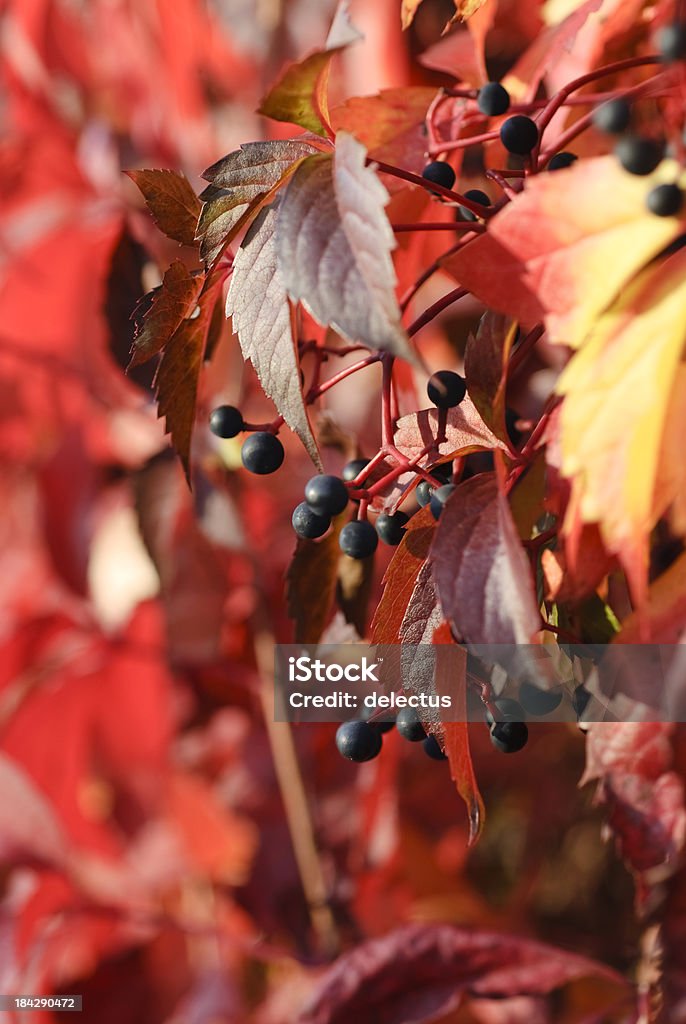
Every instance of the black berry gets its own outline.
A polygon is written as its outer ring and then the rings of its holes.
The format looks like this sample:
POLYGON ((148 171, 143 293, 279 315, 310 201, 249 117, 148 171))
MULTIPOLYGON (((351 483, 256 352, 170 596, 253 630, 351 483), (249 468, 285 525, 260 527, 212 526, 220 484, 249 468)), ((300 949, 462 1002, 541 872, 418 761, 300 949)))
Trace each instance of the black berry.
POLYGON ((519 700, 526 711, 536 716, 544 716, 550 714, 558 708, 562 700, 562 693, 561 689, 545 690, 525 680, 520 687, 519 700))
POLYGON ((223 405, 214 409, 211 413, 209 419, 209 426, 212 433, 221 438, 231 438, 235 437, 243 430, 244 424, 243 418, 239 410, 233 406, 223 405))
POLYGON ((363 721, 343 722, 336 731, 336 746, 340 754, 347 759, 356 762, 365 762, 373 759, 380 753, 382 746, 382 739, 380 731, 368 723, 363 721))
POLYGON ((675 184, 662 184, 652 189, 648 194, 646 198, 646 205, 649 211, 658 216, 666 217, 676 215, 682 208, 684 196, 682 190, 675 184))
POLYGON ((399 734, 405 739, 411 742, 418 742, 424 740, 426 736, 425 730, 416 710, 412 707, 408 706, 401 709, 396 718, 396 728, 399 734))
POLYGON ((442 370, 433 374, 427 383, 427 394, 430 401, 439 408, 446 409, 454 407, 460 404, 466 396, 466 380, 461 376, 453 371, 442 370))
POLYGON ((415 494, 418 502, 421 507, 425 507, 430 501, 434 489, 428 481, 423 480, 416 486, 415 494))
POLYGON ((622 167, 628 172, 635 175, 644 176, 653 172, 660 163, 664 154, 664 142, 633 135, 620 138, 615 148, 615 153, 622 167))
POLYGON ((450 483, 453 473, 453 462, 449 461, 431 467, 429 471, 434 478, 442 483, 450 483))
POLYGON ((381 540, 386 544, 390 546, 397 546, 401 541, 405 533, 405 526, 408 521, 408 516, 402 512, 398 512, 393 515, 382 513, 376 518, 376 530, 381 540))
POLYGON ((657 34, 656 40, 658 51, 663 61, 667 63, 675 62, 686 58, 686 22, 674 22, 663 27, 657 34))
POLYGON ((345 525, 341 531, 339 539, 340 549, 347 555, 355 559, 363 559, 373 554, 378 544, 378 535, 372 524, 365 520, 355 520, 345 525))
POLYGON ((292 516, 292 522, 293 528, 298 537, 305 539, 315 539, 320 537, 326 532, 330 525, 331 521, 330 516, 321 516, 316 513, 307 502, 302 502, 295 509, 292 516))
POLYGON ((509 108, 510 104, 510 96, 507 90, 498 82, 489 82, 479 90, 477 98, 477 105, 479 110, 484 114, 488 116, 496 116, 504 114, 509 108))
POLYGON ((384 734, 390 731, 394 728, 395 724, 395 720, 381 720, 377 721, 373 721, 368 724, 377 729, 380 733, 384 734))
POLYGON ((433 734, 426 737, 423 742, 423 751, 432 759, 440 761, 447 760, 447 755, 444 753, 434 735, 433 734))
POLYGON ((358 459, 352 460, 345 465, 341 475, 343 480, 349 483, 355 480, 366 466, 368 465, 369 461, 368 459, 360 458, 358 459))
POLYGON ((504 753, 516 753, 526 745, 528 738, 528 728, 525 723, 513 721, 503 721, 494 723, 490 730, 491 741, 496 748, 504 753))
POLYGON ((572 705, 578 717, 581 717, 587 706, 591 698, 591 693, 582 685, 578 685, 574 691, 571 698, 572 705))
POLYGON ((593 123, 597 129, 608 134, 621 134, 628 128, 631 118, 631 107, 625 99, 616 98, 598 107, 593 114, 593 123))
POLYGON ((449 163, 439 161, 432 161, 424 167, 422 174, 423 178, 429 181, 440 185, 447 189, 451 189, 455 183, 456 177, 455 172, 449 163))
POLYGON ((456 488, 454 484, 445 484, 434 490, 430 499, 430 505, 431 511, 435 519, 438 520, 441 514, 444 505, 456 488))
POLYGON ((490 726, 495 722, 503 722, 508 721, 523 722, 526 717, 526 712, 520 703, 514 699, 502 697, 495 700, 492 704, 494 711, 493 714, 489 708, 486 712, 486 719, 490 726))
POLYGON ((305 486, 305 497, 306 501, 318 515, 331 517, 339 514, 347 507, 349 497, 348 491, 343 481, 336 476, 323 474, 311 478, 305 486))
POLYGON ((548 171, 556 171, 570 166, 578 159, 577 155, 566 151, 561 151, 561 152, 554 154, 548 163, 547 167, 548 171))
POLYGON ((242 462, 245 468, 252 473, 259 475, 271 474, 280 468, 284 459, 284 449, 279 439, 273 434, 262 430, 250 435, 244 442, 241 451, 242 462))
MULTIPOLYGON (((478 189, 470 189, 464 193, 464 197, 485 207, 489 207, 491 203, 490 197, 484 192, 478 189)), ((463 221, 476 221, 478 218, 474 212, 463 206, 458 206, 456 215, 458 220, 463 221)))
POLYGON ((527 155, 535 148, 539 137, 538 129, 534 121, 525 115, 516 115, 503 122, 500 131, 500 137, 505 149, 512 154, 527 155))

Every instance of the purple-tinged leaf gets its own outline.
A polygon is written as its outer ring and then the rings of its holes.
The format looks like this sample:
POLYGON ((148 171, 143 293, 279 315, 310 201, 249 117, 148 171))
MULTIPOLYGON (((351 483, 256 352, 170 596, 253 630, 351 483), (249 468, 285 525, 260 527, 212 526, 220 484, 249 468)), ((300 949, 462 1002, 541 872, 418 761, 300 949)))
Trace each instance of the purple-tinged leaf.
POLYGON ((444 614, 460 637, 471 644, 529 644, 541 625, 529 562, 518 537, 506 499, 499 491, 494 474, 482 474, 460 484, 444 507, 430 553, 436 587, 444 614))
POLYGON ((372 349, 385 349, 416 363, 403 326, 395 292, 396 278, 391 255, 396 243, 384 209, 390 197, 373 170, 365 165, 366 149, 350 135, 339 133, 334 158, 322 154, 304 161, 292 177, 281 203, 276 234, 279 265, 290 298, 302 302, 320 324, 331 326, 347 339, 360 342, 372 349))
POLYGON ((264 390, 288 425, 300 438, 316 466, 322 468, 316 441, 312 432, 302 394, 297 353, 297 336, 292 309, 288 300, 279 269, 274 236, 279 201, 261 212, 249 231, 236 256, 225 311, 232 319, 233 327, 238 336, 243 356, 252 363, 264 390))

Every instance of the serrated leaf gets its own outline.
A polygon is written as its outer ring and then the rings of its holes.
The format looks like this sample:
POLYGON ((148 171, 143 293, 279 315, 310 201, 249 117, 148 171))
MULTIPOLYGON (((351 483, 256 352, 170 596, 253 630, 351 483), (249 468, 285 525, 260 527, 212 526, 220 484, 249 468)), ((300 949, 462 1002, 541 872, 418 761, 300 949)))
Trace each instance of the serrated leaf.
POLYGON ((374 615, 371 627, 372 644, 395 644, 399 642, 402 625, 420 571, 426 560, 435 530, 435 520, 428 506, 412 517, 407 526, 403 539, 393 555, 383 579, 384 590, 374 615))
MULTIPOLYGON (((500 449, 506 451, 507 447, 485 424, 470 398, 466 397, 458 406, 447 411, 446 423, 441 441, 436 450, 442 458, 466 454, 476 451, 500 449)), ((393 439, 396 447, 409 458, 416 458, 439 434, 439 411, 434 407, 399 418, 393 439)))
POLYGON ((262 211, 246 236, 236 256, 226 306, 226 315, 232 318, 233 329, 237 333, 243 356, 252 363, 264 390, 288 425, 300 438, 317 468, 322 468, 318 447, 312 432, 302 394, 297 351, 297 335, 293 314, 279 270, 274 234, 279 201, 262 211))
POLYGON ((204 171, 202 177, 210 183, 200 197, 203 203, 197 227, 197 238, 201 241, 200 256, 209 265, 213 264, 224 249, 248 221, 250 213, 258 214, 260 197, 268 196, 283 183, 303 158, 317 151, 306 143, 294 140, 277 140, 244 144, 240 149, 229 154, 204 171))
POLYGON ((336 587, 339 561, 341 553, 338 543, 339 534, 343 524, 343 516, 333 520, 333 527, 323 539, 316 542, 299 539, 286 578, 286 591, 288 615, 295 623, 295 642, 309 644, 319 643, 333 603, 336 587))
POLYGON ((336 53, 363 37, 350 23, 348 14, 349 0, 343 0, 339 4, 324 49, 318 50, 301 61, 291 64, 261 102, 258 113, 278 121, 296 124, 319 135, 326 136, 331 134, 327 95, 331 59, 336 53))
POLYGON ((365 165, 366 151, 352 136, 342 133, 337 138, 334 158, 324 155, 312 157, 303 162, 292 177, 281 202, 276 234, 280 270, 290 297, 301 302, 319 323, 332 327, 347 339, 358 341, 372 349, 384 349, 416 362, 403 326, 395 292, 396 280, 391 254, 395 246, 393 233, 384 211, 390 196, 375 173, 365 165))
POLYGON ((519 540, 505 497, 501 494, 494 474, 482 474, 459 484, 444 507, 430 552, 437 592, 445 616, 459 637, 471 644, 529 644, 541 626, 529 562, 519 540))
POLYGON ((386 89, 376 95, 351 98, 331 112, 331 123, 336 132, 344 131, 352 135, 365 146, 371 158, 420 173, 426 163, 426 148, 425 119, 428 108, 435 95, 435 89, 420 86, 386 89))
MULTIPOLYGON (((454 4, 456 9, 456 13, 448 22, 445 29, 458 20, 463 21, 468 19, 482 7, 488 0, 454 0, 454 4)), ((409 28, 413 21, 417 11, 423 0, 402 0, 401 9, 401 22, 403 30, 409 28)))
POLYGON ((660 492, 656 487, 662 437, 671 426, 666 419, 674 385, 684 381, 677 373, 686 340, 686 251, 681 250, 664 262, 649 266, 598 321, 585 346, 573 357, 556 386, 564 398, 560 417, 562 473, 572 481, 571 508, 578 508, 582 522, 598 523, 606 548, 619 557, 631 581, 635 600, 642 601, 647 572, 649 533, 657 520, 677 496, 670 484, 679 484, 679 478, 663 479, 660 492))
MULTIPOLYGON (((511 1014, 508 1000, 524 996, 545 996, 577 979, 589 976, 610 985, 609 992, 600 998, 601 1009, 594 1003, 595 1020, 604 1019, 605 1010, 629 995, 629 985, 620 974, 601 963, 555 947, 524 938, 435 923, 413 923, 367 941, 341 956, 321 977, 297 1018, 297 1024, 424 1024, 449 1017, 468 1000, 472 1001, 476 1012, 462 1019, 523 1020, 519 998, 511 1014), (493 999, 498 1001, 497 1017, 490 1009, 493 999), (477 1010, 483 1000, 484 1015, 477 1010)), ((553 1019, 546 1006, 536 1020, 553 1019)))
POLYGON ((465 374, 469 395, 484 422, 498 438, 507 443, 508 435, 505 420, 505 401, 507 378, 507 364, 518 324, 501 314, 488 310, 480 320, 476 335, 469 334, 464 358, 465 374))
POLYGON ((162 169, 147 169, 145 170, 131 170, 126 172, 139 188, 156 224, 167 237, 189 246, 195 245, 196 228, 202 204, 184 174, 175 171, 162 169))
POLYGON ((166 271, 161 285, 156 288, 141 300, 133 314, 136 325, 136 334, 132 350, 129 368, 139 365, 156 355, 166 345, 185 319, 191 315, 196 308, 198 299, 204 283, 204 275, 191 273, 181 261, 174 261, 166 271))
POLYGON ((183 320, 165 346, 155 379, 155 385, 158 402, 158 416, 165 416, 167 432, 171 435, 172 443, 181 460, 186 477, 190 484, 190 451, 192 432, 195 419, 198 383, 208 335, 215 319, 215 307, 221 296, 221 289, 225 276, 225 272, 217 272, 208 280, 193 312, 183 320))

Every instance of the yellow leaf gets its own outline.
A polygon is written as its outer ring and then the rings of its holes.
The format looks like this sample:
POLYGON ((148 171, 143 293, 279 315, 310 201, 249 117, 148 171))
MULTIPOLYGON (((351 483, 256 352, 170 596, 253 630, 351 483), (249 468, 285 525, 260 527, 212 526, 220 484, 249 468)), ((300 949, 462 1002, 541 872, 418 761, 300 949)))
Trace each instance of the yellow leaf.
POLYGON ((583 521, 598 523, 607 549, 618 555, 629 578, 636 601, 645 597, 649 536, 660 510, 677 495, 668 493, 669 479, 664 475, 656 508, 656 494, 661 448, 667 424, 667 415, 686 335, 686 250, 681 250, 665 261, 652 264, 639 275, 623 294, 596 322, 583 347, 572 359, 559 380, 557 390, 565 396, 561 417, 562 474, 572 479, 572 508, 577 504, 583 521))

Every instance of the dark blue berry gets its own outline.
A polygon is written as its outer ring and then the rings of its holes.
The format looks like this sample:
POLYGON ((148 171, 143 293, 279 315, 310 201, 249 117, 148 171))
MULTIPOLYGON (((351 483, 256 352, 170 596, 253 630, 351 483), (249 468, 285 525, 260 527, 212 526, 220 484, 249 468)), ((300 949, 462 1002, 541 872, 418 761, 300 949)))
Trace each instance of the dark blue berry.
POLYGON ((452 189, 456 179, 455 172, 449 163, 439 161, 432 161, 423 168, 422 177, 428 181, 438 184, 447 189, 452 189))
POLYGON ((426 754, 434 760, 441 761, 448 760, 447 756, 443 751, 435 736, 433 734, 426 737, 423 742, 423 749, 426 754))
POLYGON ((646 200, 646 205, 649 211, 658 216, 664 217, 673 216, 679 213, 683 205, 684 195, 681 189, 675 183, 658 185, 648 193, 646 200))
POLYGON ((674 22, 663 27, 657 34, 656 41, 659 54, 665 63, 670 63, 686 59, 686 22, 674 22))
POLYGON ((401 542, 405 532, 405 526, 408 521, 408 516, 402 512, 398 512, 392 515, 385 513, 381 513, 376 520, 376 530, 381 540, 386 544, 390 546, 397 546, 401 542))
POLYGON ((315 539, 320 537, 326 532, 330 525, 331 521, 330 516, 321 516, 316 513, 307 502, 302 502, 295 509, 292 516, 292 522, 293 528, 298 537, 305 539, 315 539))
POLYGON ((349 497, 347 488, 342 480, 336 476, 323 474, 311 478, 305 486, 305 497, 306 501, 318 515, 331 517, 340 514, 347 506, 349 497))
POLYGON ((663 159, 664 151, 664 141, 656 140, 634 135, 627 135, 619 140, 614 151, 622 167, 629 173, 640 176, 648 175, 654 171, 663 159))
POLYGON ((369 459, 360 458, 358 459, 352 460, 344 466, 341 476, 344 481, 350 483, 356 479, 362 471, 369 463, 369 459))
POLYGON ((439 408, 446 409, 459 405, 465 397, 467 391, 465 378, 452 371, 442 370, 433 374, 427 383, 427 394, 430 401, 439 408))
POLYGON ((232 438, 236 436, 243 430, 244 424, 242 415, 238 409, 229 405, 223 405, 214 409, 211 413, 209 419, 209 427, 212 433, 221 438, 232 438))
POLYGON ((538 142, 539 136, 538 129, 534 121, 525 115, 516 115, 503 122, 500 131, 500 137, 505 149, 512 154, 521 155, 527 155, 534 149, 538 142))
POLYGON ((495 748, 504 753, 516 753, 526 745, 528 738, 528 728, 525 723, 514 721, 501 721, 492 725, 490 731, 491 741, 495 748))
POLYGON ((259 431, 247 437, 242 446, 241 455, 244 467, 252 473, 259 475, 271 474, 280 468, 284 459, 284 449, 279 439, 273 434, 263 431, 259 431))
POLYGON ((521 683, 518 699, 527 712, 536 716, 545 716, 556 710, 562 702, 562 689, 544 690, 528 681, 521 683))
POLYGON ((372 556, 378 544, 378 534, 373 525, 365 520, 355 520, 345 525, 341 531, 339 539, 340 549, 349 557, 360 560, 372 556))
MULTIPOLYGON (((485 208, 491 205, 490 197, 484 192, 478 189, 471 189, 463 193, 464 197, 472 201, 481 205, 485 208)), ((458 221, 476 221, 478 218, 476 214, 466 207, 458 205, 456 215, 458 221)))
POLYGON ((378 729, 363 721, 343 722, 336 731, 336 745, 339 752, 345 758, 354 762, 365 762, 373 759, 380 753, 382 746, 382 738, 378 729))
POLYGON ((421 507, 425 507, 430 501, 434 489, 428 481, 423 480, 416 486, 415 494, 418 502, 421 507))
POLYGON ((396 719, 396 728, 399 734, 405 739, 411 742, 418 742, 424 740, 426 736, 426 732, 417 712, 413 707, 408 706, 401 709, 398 713, 396 719))
POLYGON ((554 154, 549 161, 547 167, 548 171, 555 171, 569 167, 578 160, 577 155, 570 152, 562 151, 561 152, 554 154))
POLYGON ((445 504, 455 489, 455 485, 451 484, 445 484, 434 490, 430 499, 430 505, 431 511, 435 519, 438 520, 445 504))
POLYGON ((477 105, 479 110, 484 114, 488 116, 498 116, 504 114, 509 109, 510 103, 510 96, 507 90, 498 82, 489 82, 479 90, 477 98, 477 105))
POLYGON ((593 124, 599 130, 608 134, 622 134, 629 126, 631 119, 631 107, 625 99, 616 98, 598 107, 593 114, 593 124))

